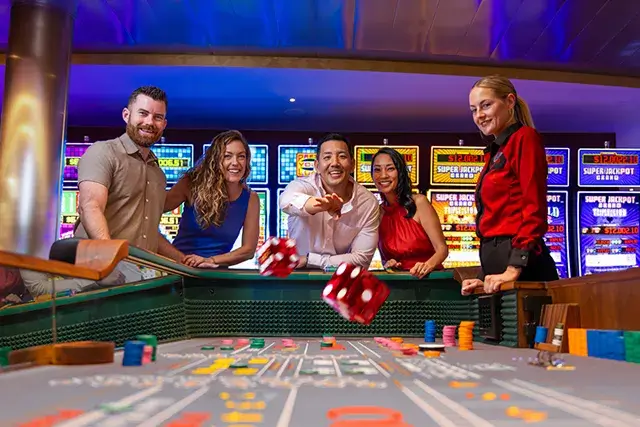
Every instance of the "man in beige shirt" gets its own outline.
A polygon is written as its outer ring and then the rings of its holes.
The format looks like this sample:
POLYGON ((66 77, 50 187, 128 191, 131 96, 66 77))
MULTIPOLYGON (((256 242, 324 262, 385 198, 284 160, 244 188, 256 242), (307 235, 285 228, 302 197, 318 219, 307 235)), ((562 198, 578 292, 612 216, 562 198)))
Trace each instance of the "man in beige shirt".
MULTIPOLYGON (((134 246, 169 257, 179 262, 181 254, 161 235, 158 228, 165 200, 166 177, 150 147, 160 140, 167 123, 167 98, 165 92, 156 87, 147 86, 136 89, 131 95, 127 107, 123 108, 122 117, 126 124, 126 132, 118 138, 93 143, 80 160, 78 166, 79 188, 79 210, 80 223, 75 233, 75 237, 95 239, 124 239, 134 246)), ((128 282, 135 279, 134 275, 128 275, 129 267, 122 270, 128 282)))

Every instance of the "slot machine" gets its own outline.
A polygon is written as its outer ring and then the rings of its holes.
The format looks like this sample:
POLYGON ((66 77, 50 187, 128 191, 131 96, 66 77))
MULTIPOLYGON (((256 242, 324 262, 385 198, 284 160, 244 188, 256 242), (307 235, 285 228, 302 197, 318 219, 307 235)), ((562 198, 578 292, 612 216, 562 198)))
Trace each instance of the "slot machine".
POLYGON ((287 184, 295 179, 311 175, 315 169, 314 163, 316 159, 316 153, 317 147, 313 144, 313 140, 310 138, 307 145, 278 145, 278 178, 277 201, 278 210, 277 223, 277 236, 283 238, 288 237, 288 215, 279 208, 281 195, 287 184))
MULTIPOLYGON (((475 188, 484 164, 484 147, 463 147, 463 141, 459 141, 459 147, 435 146, 431 148, 431 185, 440 188, 429 190, 428 196, 440 219, 447 244, 449 248, 449 256, 444 263, 445 268, 480 266, 479 251, 480 242, 476 235, 476 221, 477 209, 475 203, 475 188)), ((568 191, 547 190, 549 230, 544 238, 557 265, 558 274, 562 277, 570 277, 570 265, 568 253, 568 191)), ((568 182, 569 148, 547 148, 548 172, 548 187, 568 187, 568 182)))
MULTIPOLYGON (((151 150, 158 159, 159 166, 165 174, 167 181, 167 190, 170 190, 188 170, 192 168, 194 164, 194 144, 175 144, 171 143, 167 144, 165 137, 162 137, 159 143, 151 147, 151 150)), ((161 233, 169 242, 173 242, 177 234, 180 220, 183 212, 184 205, 182 204, 171 212, 167 212, 162 215, 160 220, 159 229, 161 233)))
POLYGON ((445 268, 480 266, 479 251, 480 242, 476 235, 476 216, 477 212, 474 189, 484 164, 484 147, 465 147, 461 140, 458 147, 446 146, 432 146, 430 157, 430 184, 432 188, 426 193, 438 216, 449 251, 449 255, 443 264, 445 268))
POLYGON ((73 237, 75 224, 78 219, 78 164, 80 159, 91 145, 89 137, 85 136, 82 143, 65 143, 63 164, 62 183, 63 190, 62 193, 59 219, 58 238, 60 239, 73 237))
MULTIPOLYGON (((270 191, 267 187, 268 183, 269 169, 269 147, 265 144, 249 144, 249 148, 251 156, 250 164, 251 170, 246 182, 252 191, 256 192, 258 196, 260 205, 259 222, 258 248, 264 243, 269 235, 270 201, 270 191)), ((254 270, 259 268, 256 256, 254 258, 228 268, 232 269, 254 270)), ((240 233, 231 250, 237 250, 242 244, 242 237, 243 233, 241 228, 240 233)), ((203 144, 203 155, 210 148, 211 144, 203 144)))
POLYGON ((567 189, 569 182, 570 148, 547 148, 546 153, 548 168, 548 176, 547 181, 548 187, 547 200, 548 222, 548 230, 544 238, 546 244, 555 263, 560 278, 571 278, 571 265, 569 256, 570 246, 570 240, 568 232, 568 208, 569 198, 567 189))
POLYGON ((578 149, 578 185, 581 190, 577 194, 577 220, 578 266, 580 275, 587 275, 604 272, 623 270, 640 266, 640 168, 639 163, 640 149, 610 149, 607 142, 604 149, 578 149))
MULTIPOLYGON (((418 194, 419 176, 419 146, 388 145, 388 139, 383 139, 383 145, 359 145, 354 147, 354 155, 355 163, 354 178, 356 182, 366 187, 382 202, 381 196, 376 190, 371 174, 373 157, 381 148, 386 147, 392 148, 397 151, 404 157, 412 184, 412 191, 418 194)), ((384 266, 379 252, 376 248, 369 270, 382 270, 384 266)))

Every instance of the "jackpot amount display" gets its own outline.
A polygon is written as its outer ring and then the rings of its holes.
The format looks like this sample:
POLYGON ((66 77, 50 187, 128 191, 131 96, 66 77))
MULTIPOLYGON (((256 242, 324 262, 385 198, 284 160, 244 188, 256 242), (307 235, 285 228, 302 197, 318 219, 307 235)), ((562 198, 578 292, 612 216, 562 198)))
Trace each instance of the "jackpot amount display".
POLYGON ((475 194, 471 191, 448 191, 432 190, 427 194, 440 220, 443 232, 449 251, 449 255, 443 264, 445 268, 476 266, 480 265, 479 252, 479 240, 476 234, 476 227, 475 220, 477 213, 475 202, 475 194))
POLYGON ((180 220, 181 219, 184 207, 184 204, 182 204, 172 211, 164 213, 161 217, 159 228, 160 232, 169 242, 173 242, 178 232, 180 220))
POLYGON ((569 242, 567 225, 568 215, 567 205, 568 195, 567 191, 560 191, 556 192, 549 192, 547 196, 548 222, 548 230, 544 237, 545 242, 555 263, 560 278, 567 278, 571 277, 571 270, 570 270, 568 242, 569 242))
POLYGON ((431 156, 431 185, 445 184, 453 186, 472 186, 476 183, 484 165, 484 156, 482 147, 432 147, 431 156))
POLYGON ((628 192, 618 192, 596 193, 578 192, 578 223, 579 263, 581 275, 622 270, 640 265, 640 248, 639 244, 640 228, 640 195, 628 192))
POLYGON ((614 150, 606 149, 580 149, 578 152, 578 165, 579 169, 578 180, 578 185, 585 187, 604 187, 608 186, 623 187, 627 187, 640 186, 640 149, 618 149, 614 150))

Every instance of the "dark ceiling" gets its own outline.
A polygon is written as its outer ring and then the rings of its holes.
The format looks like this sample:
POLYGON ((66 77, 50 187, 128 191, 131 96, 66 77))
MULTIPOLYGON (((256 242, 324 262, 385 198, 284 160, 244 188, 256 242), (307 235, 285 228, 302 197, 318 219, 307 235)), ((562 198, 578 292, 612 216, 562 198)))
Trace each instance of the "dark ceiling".
MULTIPOLYGON (((105 52, 222 53, 229 54, 397 59, 416 61, 498 65, 580 71, 640 77, 640 0, 78 0, 74 40, 74 52, 105 52)), ((10 0, 0 0, 0 44, 6 47, 10 12, 10 0)))

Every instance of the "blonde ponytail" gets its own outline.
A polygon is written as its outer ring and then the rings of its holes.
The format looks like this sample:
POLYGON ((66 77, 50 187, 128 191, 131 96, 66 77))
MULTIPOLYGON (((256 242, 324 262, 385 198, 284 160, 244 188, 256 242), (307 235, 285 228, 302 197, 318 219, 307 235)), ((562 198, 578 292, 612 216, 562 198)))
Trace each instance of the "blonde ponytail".
POLYGON ((520 97, 516 96, 516 103, 514 109, 515 116, 516 120, 520 122, 522 125, 530 127, 535 128, 531 113, 527 103, 520 97))

